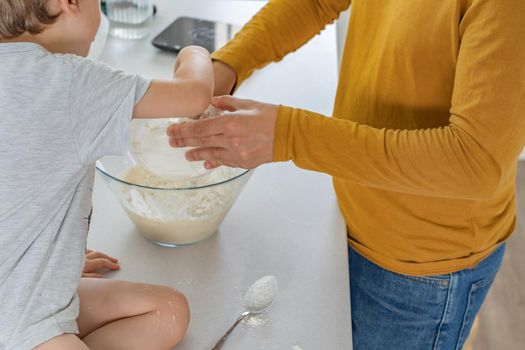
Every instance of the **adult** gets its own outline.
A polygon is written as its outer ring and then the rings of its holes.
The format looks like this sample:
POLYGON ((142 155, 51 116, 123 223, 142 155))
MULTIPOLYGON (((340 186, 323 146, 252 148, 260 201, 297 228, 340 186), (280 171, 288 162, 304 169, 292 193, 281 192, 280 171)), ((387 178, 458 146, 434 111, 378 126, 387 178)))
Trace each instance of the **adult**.
MULTIPOLYGON (((189 160, 205 160, 207 168, 225 165, 252 168, 264 163, 292 160, 299 167, 332 175, 339 203, 348 228, 353 339, 355 349, 460 349, 501 263, 506 241, 513 231, 515 220, 515 180, 517 159, 525 143, 525 4, 523 0, 462 0, 440 1, 400 0, 354 0, 333 116, 329 118, 306 110, 226 97, 216 98, 213 104, 230 112, 226 116, 170 127, 170 142, 174 147, 193 146, 198 148, 187 154, 189 160)), ((350 0, 275 0, 268 3, 231 42, 213 55, 215 61, 216 95, 228 94, 254 71, 300 47, 350 6, 350 0)))

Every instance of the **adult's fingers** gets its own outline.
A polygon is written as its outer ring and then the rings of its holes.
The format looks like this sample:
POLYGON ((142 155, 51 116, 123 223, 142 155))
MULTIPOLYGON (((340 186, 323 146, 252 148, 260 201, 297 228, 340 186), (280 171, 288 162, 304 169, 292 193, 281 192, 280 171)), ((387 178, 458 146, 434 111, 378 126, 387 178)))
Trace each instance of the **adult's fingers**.
POLYGON ((175 139, 200 139, 201 143, 200 146, 209 146, 224 147, 225 143, 215 144, 212 142, 208 144, 203 143, 207 141, 218 140, 218 138, 225 136, 236 136, 242 131, 243 127, 246 123, 246 117, 253 116, 253 112, 249 110, 241 110, 243 111, 228 112, 222 116, 199 120, 191 122, 179 124, 175 124, 169 127, 167 132, 171 142, 175 139), (208 140, 202 140, 205 138, 213 138, 208 140))
POLYGON ((200 148, 194 149, 186 153, 187 160, 192 161, 213 161, 225 165, 232 166, 232 161, 229 156, 228 150, 221 148, 216 148, 212 147, 210 148, 200 148))
POLYGON ((207 169, 214 169, 219 167, 223 165, 221 162, 217 161, 205 161, 204 166, 207 169))
POLYGON ((170 138, 169 142, 172 147, 215 147, 224 148, 228 146, 228 140, 223 136, 212 136, 208 137, 188 138, 170 138))
POLYGON ((211 103, 215 107, 227 111, 231 112, 243 109, 251 108, 255 101, 245 99, 241 99, 228 95, 223 96, 219 96, 213 97, 211 103))
POLYGON ((117 263, 118 261, 119 260, 115 258, 101 252, 88 250, 86 256, 87 259, 91 259, 104 258, 114 263, 117 263))
POLYGON ((95 259, 87 260, 84 269, 85 272, 88 273, 102 270, 103 269, 113 270, 117 270, 121 267, 119 265, 111 261, 104 258, 97 258, 95 259))
POLYGON ((222 134, 225 129, 226 120, 220 116, 216 118, 210 118, 204 119, 183 123, 174 124, 167 128, 167 133, 169 137, 176 138, 191 138, 208 137, 222 134))

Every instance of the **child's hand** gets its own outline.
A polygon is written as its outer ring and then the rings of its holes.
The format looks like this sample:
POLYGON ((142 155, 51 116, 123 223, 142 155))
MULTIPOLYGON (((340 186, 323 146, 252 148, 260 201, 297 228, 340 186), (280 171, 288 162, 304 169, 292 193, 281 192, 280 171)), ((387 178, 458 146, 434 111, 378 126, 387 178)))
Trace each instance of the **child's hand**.
POLYGON ((118 259, 109 256, 103 253, 90 250, 86 250, 84 271, 83 269, 82 277, 87 278, 103 278, 102 274, 108 271, 113 271, 121 269, 118 263, 118 259))

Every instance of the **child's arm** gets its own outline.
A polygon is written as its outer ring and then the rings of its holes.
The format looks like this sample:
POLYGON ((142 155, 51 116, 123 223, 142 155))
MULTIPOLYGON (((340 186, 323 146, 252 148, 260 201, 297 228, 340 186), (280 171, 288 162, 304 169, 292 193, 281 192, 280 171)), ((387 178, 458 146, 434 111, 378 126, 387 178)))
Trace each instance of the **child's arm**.
POLYGON ((133 113, 133 118, 156 118, 179 117, 193 117, 198 115, 204 111, 210 104, 214 89, 213 70, 209 53, 204 48, 192 46, 182 49, 178 55, 175 66, 174 79, 166 81, 153 80, 145 95, 135 106, 133 113))

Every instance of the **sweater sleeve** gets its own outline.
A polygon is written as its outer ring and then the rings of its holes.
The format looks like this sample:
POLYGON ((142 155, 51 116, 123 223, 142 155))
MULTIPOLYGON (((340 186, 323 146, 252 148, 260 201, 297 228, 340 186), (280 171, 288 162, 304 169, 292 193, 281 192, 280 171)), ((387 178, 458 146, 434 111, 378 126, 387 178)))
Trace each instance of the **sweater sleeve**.
POLYGON ((275 161, 293 160, 298 167, 327 173, 335 177, 367 186, 392 191, 428 196, 478 200, 491 198, 505 180, 514 174, 512 170, 525 143, 525 28, 523 24, 525 5, 523 1, 474 0, 462 19, 459 30, 461 41, 455 76, 454 88, 448 125, 438 128, 415 130, 380 129, 337 118, 326 118, 312 112, 281 106, 277 121, 274 150, 275 161))
POLYGON ((240 86, 255 70, 263 67, 272 62, 280 61, 289 53, 298 49, 328 25, 338 18, 339 14, 350 6, 350 0, 270 0, 268 4, 262 8, 260 12, 255 15, 232 40, 221 49, 213 54, 212 58, 227 64, 237 73, 237 80, 236 87, 240 86))

